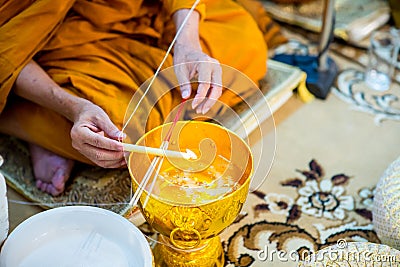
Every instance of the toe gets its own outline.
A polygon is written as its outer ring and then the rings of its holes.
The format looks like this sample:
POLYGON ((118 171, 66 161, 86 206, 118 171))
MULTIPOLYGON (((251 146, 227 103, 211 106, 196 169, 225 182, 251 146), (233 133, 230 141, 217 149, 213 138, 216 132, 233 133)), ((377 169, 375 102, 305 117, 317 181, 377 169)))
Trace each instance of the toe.
POLYGON ((43 182, 42 181, 38 179, 37 181, 36 179, 36 186, 39 190, 40 189, 43 182))
POLYGON ((39 188, 41 191, 45 192, 47 187, 48 183, 42 182, 39 188))
POLYGON ((67 179, 69 174, 68 173, 67 174, 65 169, 59 168, 55 173, 52 179, 52 184, 55 189, 60 192, 61 192, 64 190, 65 186, 65 182, 67 179))
POLYGON ((59 190, 55 188, 52 184, 49 184, 47 188, 47 192, 53 196, 57 196, 60 195, 63 191, 64 190, 59 190))

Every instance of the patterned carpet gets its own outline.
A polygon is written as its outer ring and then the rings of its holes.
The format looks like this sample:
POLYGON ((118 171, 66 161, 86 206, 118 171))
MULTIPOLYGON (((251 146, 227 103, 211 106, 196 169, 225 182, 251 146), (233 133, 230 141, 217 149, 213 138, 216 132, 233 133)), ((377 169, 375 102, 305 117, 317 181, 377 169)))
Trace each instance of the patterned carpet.
POLYGON ((339 240, 381 242, 373 229, 371 210, 375 185, 386 168, 398 155, 400 123, 389 120, 380 126, 376 126, 371 115, 349 110, 346 104, 332 94, 325 102, 317 100, 300 108, 292 115, 277 126, 277 152, 271 171, 263 185, 249 195, 241 216, 222 234, 228 266, 297 266, 293 261, 279 261, 277 257, 265 259, 265 254, 259 251, 284 251, 288 252, 296 251, 302 254, 309 250, 315 251, 334 244, 339 240))

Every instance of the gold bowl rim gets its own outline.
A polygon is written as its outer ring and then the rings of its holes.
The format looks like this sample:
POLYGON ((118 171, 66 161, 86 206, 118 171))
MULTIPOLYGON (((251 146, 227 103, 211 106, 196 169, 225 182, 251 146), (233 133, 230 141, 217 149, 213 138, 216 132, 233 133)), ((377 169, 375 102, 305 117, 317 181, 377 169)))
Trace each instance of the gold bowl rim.
MULTIPOLYGON (((245 146, 249 153, 249 158, 251 162, 251 168, 248 176, 243 184, 236 190, 225 195, 221 198, 217 198, 208 202, 199 204, 187 204, 174 202, 159 198, 158 196, 150 195, 150 197, 160 202, 164 203, 168 205, 172 205, 186 207, 199 207, 211 204, 226 198, 232 197, 239 193, 243 188, 248 186, 251 180, 254 170, 254 161, 251 149, 249 145, 240 137, 234 132, 220 125, 211 122, 191 120, 192 121, 177 121, 177 123, 188 123, 205 124, 214 126, 223 130, 227 131, 238 139, 242 141, 243 145, 245 146)), ((138 144, 148 135, 152 132, 156 131, 160 128, 164 127, 173 123, 172 121, 168 123, 162 124, 154 128, 147 132, 141 137, 140 136, 139 140, 135 143, 138 144)), ((132 155, 135 153, 129 153, 128 166, 129 173, 131 177, 131 181, 135 183, 138 187, 139 186, 133 174, 130 166, 131 166, 132 155)), ((148 194, 147 190, 143 190, 143 193, 148 194)))

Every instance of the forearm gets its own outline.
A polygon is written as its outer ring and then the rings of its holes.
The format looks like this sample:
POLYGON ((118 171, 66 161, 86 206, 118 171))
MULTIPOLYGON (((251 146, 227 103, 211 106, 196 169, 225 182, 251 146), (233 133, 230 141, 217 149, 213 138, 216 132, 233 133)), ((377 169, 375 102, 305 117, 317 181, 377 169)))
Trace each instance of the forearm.
MULTIPOLYGON (((188 18, 175 44, 174 51, 174 56, 175 72, 179 82, 182 98, 186 99, 189 98, 192 92, 191 81, 197 74, 198 86, 192 103, 192 107, 196 112, 205 114, 215 103, 217 99, 221 96, 222 90, 222 72, 221 67, 218 61, 202 51, 199 34, 199 26, 200 14, 195 10, 188 18)), ((176 28, 180 28, 189 12, 189 9, 180 9, 174 13, 173 18, 176 28)))
MULTIPOLYGON (((189 45, 196 49, 201 50, 199 35, 199 22, 200 16, 197 11, 193 11, 187 21, 185 25, 176 42, 177 45, 189 45)), ((188 13, 189 13, 189 9, 183 9, 176 11, 173 15, 173 19, 177 30, 179 29, 188 13)))
POLYGON ((39 65, 33 61, 30 61, 23 69, 20 73, 16 81, 14 92, 18 95, 42 106, 57 112, 71 121, 75 120, 79 114, 80 111, 84 105, 90 103, 86 100, 72 95, 63 90, 59 85, 55 83, 39 65))

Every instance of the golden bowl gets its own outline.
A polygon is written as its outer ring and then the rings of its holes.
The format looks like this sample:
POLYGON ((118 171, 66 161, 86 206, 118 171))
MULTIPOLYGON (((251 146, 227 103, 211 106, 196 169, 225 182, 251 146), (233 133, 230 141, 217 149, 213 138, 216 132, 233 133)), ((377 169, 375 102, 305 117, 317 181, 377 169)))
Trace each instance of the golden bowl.
MULTIPOLYGON (((189 148, 201 157, 197 160, 174 159, 165 157, 160 169, 155 185, 149 197, 149 190, 153 181, 150 180, 145 187, 139 201, 139 206, 147 222, 170 242, 175 247, 182 250, 202 249, 209 239, 216 236, 234 221, 241 209, 247 197, 253 168, 253 160, 250 148, 241 138, 229 130, 213 123, 198 121, 180 121, 174 126, 168 150, 179 150, 184 151, 189 148)), ((129 170, 132 178, 134 190, 137 190, 154 157, 144 154, 132 153, 129 158, 129 170)), ((152 147, 160 147, 173 123, 168 123, 155 128, 144 135, 136 144, 152 147)))

